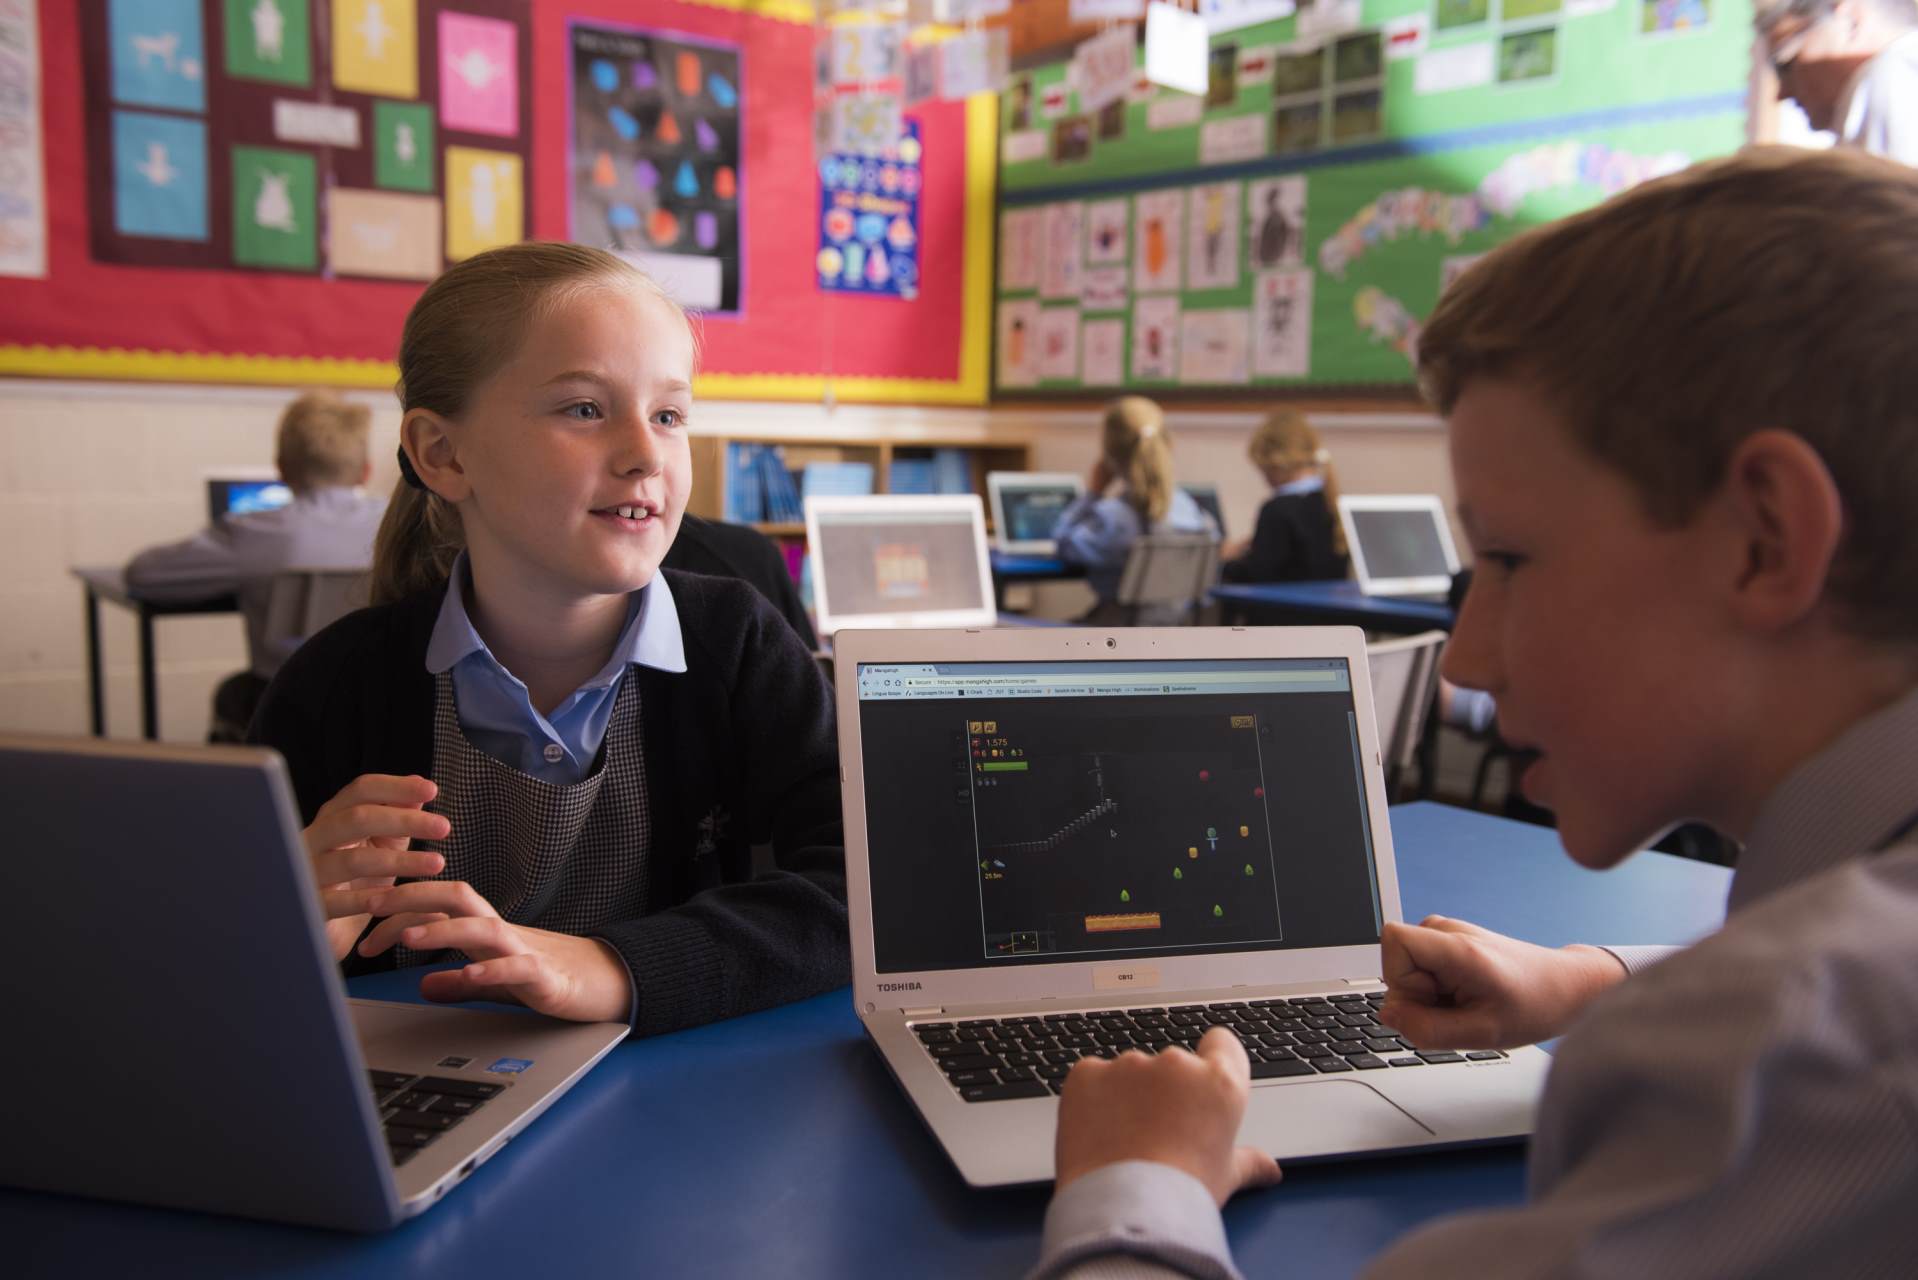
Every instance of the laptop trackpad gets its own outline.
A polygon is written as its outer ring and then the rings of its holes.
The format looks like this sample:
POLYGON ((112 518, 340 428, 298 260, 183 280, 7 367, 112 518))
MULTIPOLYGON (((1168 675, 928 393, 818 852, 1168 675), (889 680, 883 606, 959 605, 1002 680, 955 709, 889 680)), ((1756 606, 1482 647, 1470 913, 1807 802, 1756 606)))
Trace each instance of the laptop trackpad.
POLYGON ((1238 1141, 1283 1158, 1413 1146, 1431 1142, 1435 1134, 1365 1083, 1351 1079, 1254 1087, 1238 1141))

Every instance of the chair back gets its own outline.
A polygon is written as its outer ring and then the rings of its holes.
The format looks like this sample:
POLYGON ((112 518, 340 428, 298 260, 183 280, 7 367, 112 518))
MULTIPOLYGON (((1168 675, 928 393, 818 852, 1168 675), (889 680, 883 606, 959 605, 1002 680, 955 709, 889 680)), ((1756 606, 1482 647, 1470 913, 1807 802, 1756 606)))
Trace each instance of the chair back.
POLYGON ((1115 601, 1129 612, 1133 623, 1148 621, 1190 621, 1219 576, 1219 551, 1217 541, 1210 534, 1160 532, 1143 534, 1132 543, 1115 601))
POLYGON ((1367 652, 1382 761, 1390 785, 1413 760, 1437 692, 1440 655, 1448 634, 1440 629, 1408 637, 1368 644, 1367 652))
POLYGON ((320 569, 294 568, 274 574, 269 589, 265 623, 261 642, 277 666, 309 637, 346 614, 367 605, 370 595, 370 571, 363 569, 320 569))

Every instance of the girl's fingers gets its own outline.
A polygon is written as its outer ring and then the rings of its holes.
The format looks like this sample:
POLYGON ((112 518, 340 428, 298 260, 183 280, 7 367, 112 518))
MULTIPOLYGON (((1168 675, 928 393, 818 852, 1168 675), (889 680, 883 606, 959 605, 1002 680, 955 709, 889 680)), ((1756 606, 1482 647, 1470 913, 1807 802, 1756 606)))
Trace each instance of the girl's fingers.
POLYGON ((444 857, 437 852, 385 848, 373 846, 350 846, 314 854, 312 864, 316 881, 323 885, 334 885, 356 880, 429 877, 438 874, 444 867, 444 857))
POLYGON ((416 808, 374 804, 354 804, 321 811, 305 831, 307 849, 314 854, 382 837, 405 839, 440 840, 450 832, 450 825, 445 817, 416 808))
POLYGON ((417 950, 459 949, 475 960, 488 961, 500 957, 525 953, 530 949, 519 937, 514 927, 495 916, 483 918, 467 916, 447 918, 433 923, 409 926, 401 930, 400 939, 407 947, 417 950))
POLYGON ((380 921, 361 942, 358 948, 359 954, 369 957, 381 954, 393 946, 405 929, 418 925, 434 923, 449 918, 442 913, 409 913, 390 917, 380 921))
POLYGON ((331 810, 363 804, 388 805, 416 808, 429 802, 437 795, 437 787, 431 780, 415 775, 364 774, 356 778, 320 807, 319 814, 325 814, 331 810))
POLYGON ((493 906, 466 882, 454 880, 420 880, 404 885, 399 885, 374 895, 367 908, 377 915, 392 915, 404 912, 441 912, 457 917, 498 918, 493 906))

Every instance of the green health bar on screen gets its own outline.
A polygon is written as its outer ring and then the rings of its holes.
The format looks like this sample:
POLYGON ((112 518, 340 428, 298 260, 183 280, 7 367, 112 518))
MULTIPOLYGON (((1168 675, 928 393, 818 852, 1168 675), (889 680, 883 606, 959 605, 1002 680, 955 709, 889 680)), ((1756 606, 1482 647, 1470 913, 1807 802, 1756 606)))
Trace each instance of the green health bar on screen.
POLYGON ((1002 761, 992 762, 983 763, 983 771, 988 772, 998 772, 1027 771, 1029 762, 1025 761, 1002 761))

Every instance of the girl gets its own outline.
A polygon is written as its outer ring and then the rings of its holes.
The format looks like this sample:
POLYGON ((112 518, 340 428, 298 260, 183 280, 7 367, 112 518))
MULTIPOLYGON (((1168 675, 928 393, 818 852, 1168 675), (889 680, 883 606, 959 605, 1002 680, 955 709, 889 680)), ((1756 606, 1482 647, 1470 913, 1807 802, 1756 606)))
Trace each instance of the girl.
POLYGON ((1062 512, 1053 530, 1060 558, 1069 564, 1083 565, 1100 604, 1081 621, 1099 622, 1116 609, 1115 599, 1132 544, 1144 532, 1204 533, 1216 539, 1219 531, 1212 519, 1193 499, 1175 485, 1163 410, 1151 400, 1129 395, 1111 404, 1104 417, 1101 455, 1089 473, 1086 492, 1062 512), (1112 497, 1105 496, 1116 480, 1119 489, 1112 497))
POLYGON ((626 1020, 641 1035, 662 1032, 814 994, 848 981, 844 872, 832 703, 812 658, 769 604, 744 583, 657 569, 682 519, 691 477, 687 434, 696 341, 687 317, 649 278, 613 255, 576 245, 523 243, 455 264, 423 293, 407 318, 400 351, 403 473, 376 545, 372 606, 320 633, 289 660, 265 697, 253 734, 288 759, 331 941, 348 972, 449 960, 464 962, 423 978, 421 992, 434 1000, 512 1000, 567 1019, 626 1020), (772 865, 754 874, 751 845, 770 843, 772 865))
POLYGON ((1261 508, 1252 538, 1228 546, 1221 576, 1229 582, 1259 582, 1340 579, 1347 575, 1347 546, 1336 508, 1338 489, 1328 453, 1313 426, 1297 411, 1283 410, 1271 415, 1252 435, 1247 454, 1274 492, 1261 508))

